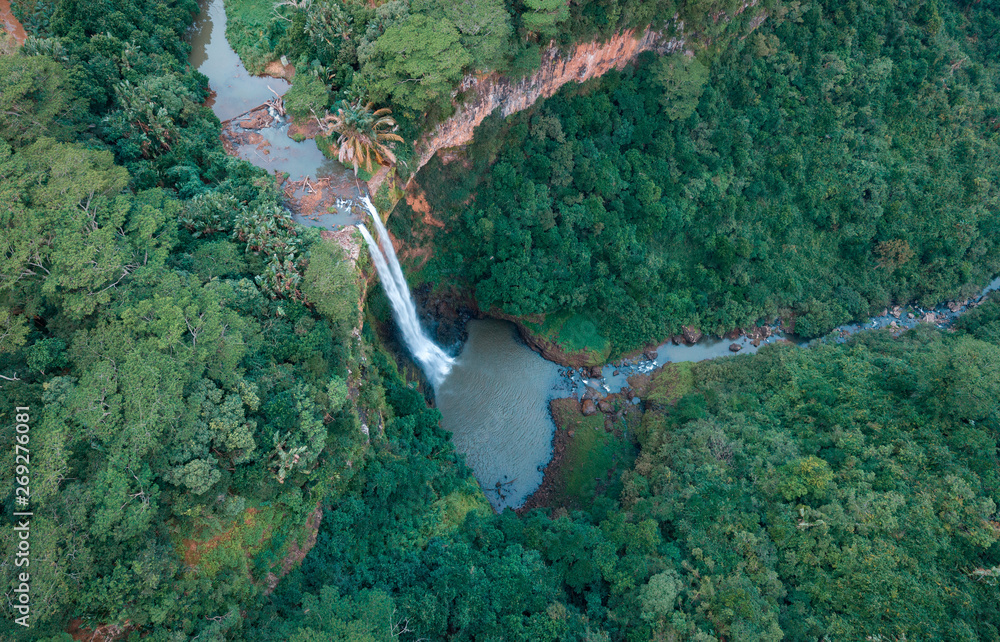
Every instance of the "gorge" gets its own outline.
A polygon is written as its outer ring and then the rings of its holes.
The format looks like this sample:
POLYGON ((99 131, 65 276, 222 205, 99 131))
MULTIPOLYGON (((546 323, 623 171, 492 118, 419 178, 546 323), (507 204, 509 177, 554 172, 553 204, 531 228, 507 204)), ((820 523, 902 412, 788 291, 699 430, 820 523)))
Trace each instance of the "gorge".
MULTIPOLYGON (((552 399, 572 395, 580 398, 591 388, 601 395, 617 393, 628 386, 628 377, 653 372, 667 363, 692 362, 732 355, 734 351, 753 354, 760 346, 787 338, 777 330, 753 346, 750 335, 730 340, 705 338, 691 346, 666 343, 646 351, 654 355, 581 370, 559 368, 530 350, 507 323, 495 321, 471 321, 468 338, 457 357, 450 356, 429 338, 422 328, 390 237, 371 201, 365 197, 361 207, 376 226, 377 238, 359 225, 392 308, 404 343, 435 389, 443 427, 450 431, 459 450, 465 454, 494 509, 517 508, 541 483, 541 471, 552 456, 552 439, 555 429, 547 406, 552 399)), ((517 83, 496 74, 466 77, 462 88, 469 96, 450 117, 417 143, 415 174, 437 152, 471 142, 475 128, 494 110, 506 116, 530 107, 536 100, 552 95, 567 82, 581 82, 633 62, 644 50, 670 54, 685 46, 682 26, 671 36, 648 29, 640 33, 622 33, 601 44, 581 44, 566 56, 553 47, 544 53, 541 69, 517 83)), ((238 116, 258 101, 263 102, 274 88, 287 89, 284 80, 249 76, 224 38, 218 40, 226 22, 221 0, 213 0, 197 25, 192 63, 208 71, 217 96, 213 109, 221 116, 238 116)), ((318 154, 314 140, 297 143, 306 150, 290 148, 284 161, 269 158, 269 166, 282 171, 294 167, 309 171, 312 155, 318 154)), ((883 327, 911 327, 921 320, 884 316, 837 329, 841 335, 883 327)), ((389 170, 383 168, 367 183, 371 193, 378 191, 389 170)), ((357 219, 350 215, 315 223, 328 227, 354 223, 357 219)), ((982 294, 996 288, 1000 280, 994 280, 982 294)), ((287 137, 280 129, 273 129, 283 139, 287 137)), ((763 15, 754 19, 754 27, 761 22, 763 15)), ((337 163, 324 161, 331 169, 337 163)))
MULTIPOLYGON (((30 600, 31 626, 25 629, 10 599, 0 606, 0 640, 100 640, 566 642, 999 639, 1000 628, 1000 298, 1000 197, 1000 16, 996 2, 782 0, 461 0, 204 0, 196 26, 197 0, 10 0, 25 39, 0 42, 0 439, 11 464, 0 469, 3 504, 30 512, 31 529, 0 519, 5 549, 30 536, 30 569, 0 562, 0 584, 30 600), (332 160, 339 148, 396 164, 381 185, 364 185, 372 170, 332 160)), ((0 0, 0 28, 12 25, 0 0)))

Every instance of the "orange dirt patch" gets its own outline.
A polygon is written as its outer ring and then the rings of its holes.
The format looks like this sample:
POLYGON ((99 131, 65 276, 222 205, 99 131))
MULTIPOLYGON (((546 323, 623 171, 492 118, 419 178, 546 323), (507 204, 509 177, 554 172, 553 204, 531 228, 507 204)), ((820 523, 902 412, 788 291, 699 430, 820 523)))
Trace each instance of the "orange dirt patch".
POLYGON ((431 207, 423 191, 415 185, 413 190, 405 196, 407 203, 413 211, 422 215, 422 223, 443 229, 445 226, 443 222, 433 216, 431 207))
POLYGON ((75 641, 84 642, 111 642, 123 637, 135 628, 126 620, 123 626, 112 624, 100 625, 93 631, 82 626, 83 622, 78 618, 70 621, 66 631, 75 641))
POLYGON ((317 221, 335 205, 338 198, 354 198, 354 193, 339 186, 329 176, 319 179, 311 180, 305 179, 294 181, 287 181, 283 184, 283 188, 287 204, 292 211, 304 217, 317 221))
MULTIPOLYGON (((183 555, 186 566, 196 566, 203 555, 213 550, 221 544, 231 539, 234 532, 241 524, 235 524, 224 532, 205 541, 200 541, 192 539, 182 540, 184 551, 183 555)), ((255 520, 255 515, 260 511, 255 508, 248 508, 242 525, 251 526, 255 520)))
POLYGON ((7 33, 11 34, 18 43, 23 43, 27 36, 26 32, 23 26, 12 13, 9 0, 0 0, 0 24, 7 33))
POLYGON ((291 121, 289 126, 288 133, 289 137, 301 136, 306 139, 317 138, 322 132, 317 121, 311 117, 300 121, 290 117, 291 121))
POLYGON ((406 248, 400 255, 401 259, 408 265, 412 265, 412 269, 419 270, 424 267, 432 255, 431 247, 423 246, 421 247, 406 248))
POLYGON ((282 65, 280 60, 273 60, 267 64, 264 71, 264 75, 291 80, 295 74, 295 68, 292 64, 282 65))

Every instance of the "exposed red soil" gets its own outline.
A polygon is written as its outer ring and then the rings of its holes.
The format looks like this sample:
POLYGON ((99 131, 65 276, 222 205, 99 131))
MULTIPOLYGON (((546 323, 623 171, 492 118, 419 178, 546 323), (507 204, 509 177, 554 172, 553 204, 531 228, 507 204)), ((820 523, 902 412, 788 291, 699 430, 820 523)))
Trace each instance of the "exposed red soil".
MULTIPOLYGON (((221 544, 231 539, 233 532, 242 524, 235 524, 222 533, 204 541, 200 541, 193 539, 188 539, 182 540, 182 545, 184 549, 184 560, 186 565, 191 566, 196 566, 203 555, 213 550, 221 544)), ((255 508, 249 508, 246 512, 242 525, 252 525, 259 510, 255 508)))
POLYGON ((424 193, 418 186, 414 185, 413 189, 409 190, 405 196, 407 203, 413 211, 422 215, 421 221, 425 224, 434 226, 441 229, 445 229, 445 224, 441 221, 433 216, 431 207, 424 193))
POLYGON ((27 36, 26 32, 23 26, 13 14, 10 5, 10 0, 0 0, 0 24, 6 32, 10 34, 17 42, 23 44, 27 36))
POLYGON ((92 630, 85 628, 81 619, 77 618, 70 621, 66 632, 71 635, 73 640, 81 642, 111 642, 125 637, 129 632, 135 629, 127 619, 123 626, 112 624, 99 625, 96 629, 92 630))
POLYGON ((315 138, 323 133, 318 123, 314 118, 299 119, 289 116, 290 122, 288 132, 289 137, 295 138, 299 136, 305 139, 315 138))
POLYGON ((288 206, 293 211, 301 216, 315 220, 319 220, 322 215, 328 213, 329 208, 334 207, 338 198, 352 198, 353 194, 338 187, 333 179, 327 177, 317 179, 304 179, 293 181, 284 181, 282 185, 288 206))
POLYGON ((264 72, 265 75, 277 78, 282 78, 291 81, 295 74, 295 68, 293 64, 282 65, 280 60, 273 60, 266 65, 264 72))

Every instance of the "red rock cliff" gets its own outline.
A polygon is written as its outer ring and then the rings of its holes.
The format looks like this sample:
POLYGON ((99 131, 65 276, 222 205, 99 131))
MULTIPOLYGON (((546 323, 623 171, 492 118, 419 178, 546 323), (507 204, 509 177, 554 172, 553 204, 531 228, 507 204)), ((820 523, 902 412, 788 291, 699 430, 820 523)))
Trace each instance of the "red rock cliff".
MULTIPOLYGON (((458 90, 471 95, 457 108, 457 112, 417 142, 414 163, 410 169, 413 175, 440 150, 465 144, 472 140, 474 129, 498 107, 505 117, 527 108, 541 98, 550 97, 569 81, 581 82, 600 76, 614 68, 621 69, 645 51, 668 53, 680 50, 685 45, 682 33, 683 23, 679 23, 675 37, 668 37, 661 32, 648 29, 641 33, 627 31, 616 35, 604 42, 594 42, 577 45, 570 55, 564 56, 553 46, 543 54, 541 67, 530 76, 515 82, 495 72, 481 76, 467 76, 458 90)), ((376 193, 388 173, 384 167, 368 183, 371 193, 376 193)))

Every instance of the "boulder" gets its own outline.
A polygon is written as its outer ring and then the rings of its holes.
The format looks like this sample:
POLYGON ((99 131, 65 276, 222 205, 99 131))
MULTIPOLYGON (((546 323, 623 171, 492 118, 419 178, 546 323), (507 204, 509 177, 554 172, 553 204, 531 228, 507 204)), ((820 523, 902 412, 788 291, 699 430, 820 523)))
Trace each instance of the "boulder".
POLYGON ((891 311, 891 315, 898 319, 901 315, 901 308, 898 306, 894 306, 891 311))
POLYGON ((600 398, 601 396, 596 389, 588 386, 585 391, 583 395, 583 400, 595 400, 600 398))
POLYGON ((702 338, 703 334, 698 329, 687 326, 682 326, 682 334, 685 342, 690 345, 694 344, 702 338))
POLYGON ((671 337, 671 340, 674 345, 683 345, 684 343, 684 339, 683 335, 675 335, 671 337))
POLYGON ((620 373, 620 371, 616 369, 615 369, 612 374, 612 376, 618 376, 620 373))
POLYGON ((644 356, 647 360, 654 361, 658 358, 658 352, 655 350, 647 350, 644 352, 644 356))
POLYGON ((590 370, 590 374, 591 378, 602 378, 602 370, 601 366, 593 366, 590 370))
POLYGON ((932 312, 927 312, 922 316, 921 322, 928 323, 936 323, 936 315, 932 312))
POLYGON ((725 338, 732 341, 737 339, 741 336, 742 332, 739 328, 735 328, 724 335, 724 339, 725 338))
POLYGON ((752 346, 756 348, 760 346, 762 340, 755 338, 750 342, 752 346))
POLYGON ((609 413, 614 411, 614 404, 610 401, 606 399, 602 399, 597 404, 600 411, 605 413, 609 413))
POLYGON ((598 410, 596 405, 593 400, 588 398, 583 401, 581 408, 582 414, 585 416, 591 416, 597 413, 598 410))
POLYGON ((741 349, 742 351, 742 347, 740 344, 736 343, 732 343, 729 347, 730 351, 735 353, 740 351, 741 349))

